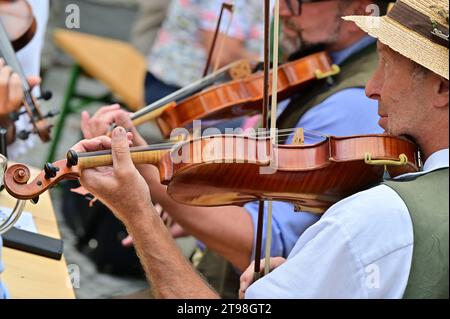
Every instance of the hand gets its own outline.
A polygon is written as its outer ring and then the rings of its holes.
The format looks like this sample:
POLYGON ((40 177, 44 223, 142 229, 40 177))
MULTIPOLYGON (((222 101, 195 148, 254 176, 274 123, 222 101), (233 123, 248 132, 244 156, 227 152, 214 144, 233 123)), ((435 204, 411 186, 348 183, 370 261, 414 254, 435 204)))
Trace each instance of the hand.
POLYGON ((139 222, 139 217, 141 213, 147 213, 152 206, 152 203, 149 189, 143 177, 139 174, 132 161, 129 147, 132 137, 131 133, 126 133, 125 129, 121 127, 116 127, 112 133, 112 139, 103 136, 89 140, 82 141, 73 147, 76 152, 96 151, 112 148, 113 163, 113 167, 102 167, 90 169, 82 169, 80 173, 81 174, 80 181, 85 188, 109 207, 120 220, 125 223, 139 222))
MULTIPOLYGON (((240 277, 240 283, 239 296, 240 300, 245 298, 245 293, 248 287, 253 283, 254 275, 254 260, 251 264, 240 277)), ((269 271, 273 270, 281 265, 286 262, 286 259, 285 259, 281 257, 274 257, 270 259, 270 261, 269 271)), ((263 259, 262 258, 260 265, 261 265, 260 270, 261 272, 264 268, 265 264, 265 260, 263 259)))
MULTIPOLYGON (((22 105, 23 95, 23 91, 21 82, 19 76, 15 73, 13 73, 12 68, 8 66, 6 66, 4 60, 0 57, 0 116, 5 116, 14 111, 18 111, 22 105)), ((39 77, 29 77, 28 81, 31 87, 38 85, 41 81, 39 77)))
POLYGON ((141 136, 132 122, 130 118, 131 113, 120 108, 120 105, 116 104, 100 108, 91 118, 88 112, 83 111, 81 115, 81 121, 80 125, 84 138, 88 139, 107 134, 112 124, 115 123, 116 125, 121 126, 133 133, 133 144, 136 146, 142 146, 147 145, 146 141, 141 136))

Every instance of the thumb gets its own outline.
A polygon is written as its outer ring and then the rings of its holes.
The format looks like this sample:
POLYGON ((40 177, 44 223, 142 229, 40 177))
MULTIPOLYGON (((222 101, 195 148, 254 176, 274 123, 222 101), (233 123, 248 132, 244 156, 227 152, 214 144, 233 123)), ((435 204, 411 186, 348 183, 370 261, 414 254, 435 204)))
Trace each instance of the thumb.
POLYGON ((115 173, 119 175, 124 172, 130 172, 130 168, 134 168, 134 165, 132 161, 127 133, 124 128, 119 126, 113 130, 112 135, 112 149, 113 165, 115 173))
POLYGON ((30 86, 33 87, 37 86, 37 85, 41 84, 41 78, 37 76, 30 76, 26 78, 28 79, 27 80, 30 86))
POLYGON ((90 116, 88 112, 87 111, 83 111, 81 114, 81 118, 80 127, 84 137, 85 138, 87 139, 92 138, 89 126, 90 116))

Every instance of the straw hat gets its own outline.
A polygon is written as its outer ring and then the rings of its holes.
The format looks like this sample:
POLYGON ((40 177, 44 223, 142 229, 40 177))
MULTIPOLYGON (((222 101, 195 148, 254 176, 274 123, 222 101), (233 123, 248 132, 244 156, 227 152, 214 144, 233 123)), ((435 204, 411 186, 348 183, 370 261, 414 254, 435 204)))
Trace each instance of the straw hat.
POLYGON ((397 52, 441 76, 448 80, 449 78, 449 24, 448 20, 449 12, 449 0, 398 0, 386 16, 381 17, 367 16, 349 16, 342 18, 348 21, 353 21, 364 31, 397 52))

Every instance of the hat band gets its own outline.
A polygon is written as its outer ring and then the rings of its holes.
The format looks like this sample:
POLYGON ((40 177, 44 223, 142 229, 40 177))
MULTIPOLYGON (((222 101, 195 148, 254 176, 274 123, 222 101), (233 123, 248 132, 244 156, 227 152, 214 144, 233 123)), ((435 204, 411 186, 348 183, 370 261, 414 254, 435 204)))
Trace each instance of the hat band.
POLYGON ((397 1, 394 6, 387 15, 390 18, 396 21, 404 26, 428 39, 437 44, 448 48, 449 44, 449 29, 436 22, 433 22, 431 18, 412 8, 401 1, 397 1))

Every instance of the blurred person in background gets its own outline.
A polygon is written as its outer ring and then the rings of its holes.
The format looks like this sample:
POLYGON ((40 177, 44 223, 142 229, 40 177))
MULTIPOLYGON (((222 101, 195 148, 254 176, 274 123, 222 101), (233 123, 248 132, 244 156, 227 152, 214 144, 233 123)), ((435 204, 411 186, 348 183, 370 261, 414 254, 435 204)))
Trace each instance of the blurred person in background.
MULTIPOLYGON (((26 0, 31 5, 37 25, 37 30, 32 40, 16 54, 26 76, 37 76, 40 74, 41 54, 44 43, 45 36, 49 14, 49 0, 26 0)), ((8 157, 11 159, 15 159, 24 154, 36 144, 37 137, 33 134, 26 140, 15 139, 13 143, 8 146, 8 157)), ((15 124, 16 133, 22 130, 30 130, 32 127, 27 116, 21 116, 15 124)), ((34 97, 40 97, 40 86, 36 86, 33 91, 34 97)))
MULTIPOLYGON (((221 7, 223 2, 218 0, 172 0, 165 20, 148 55, 148 71, 145 82, 147 104, 154 102, 193 82, 200 80, 205 66, 221 7)), ((259 59, 263 44, 263 15, 262 2, 258 0, 235 0, 234 5, 234 13, 228 34, 222 35, 219 41, 225 41, 224 45, 225 49, 220 59, 220 65, 225 65, 240 59, 259 59)), ((229 22, 230 15, 225 14, 221 30, 225 30, 229 22)), ((213 58, 212 65, 216 64, 213 58)))

